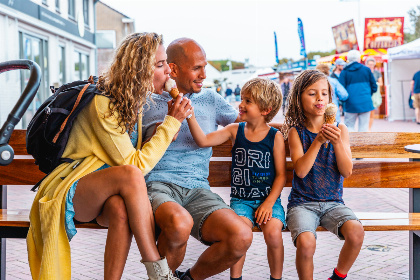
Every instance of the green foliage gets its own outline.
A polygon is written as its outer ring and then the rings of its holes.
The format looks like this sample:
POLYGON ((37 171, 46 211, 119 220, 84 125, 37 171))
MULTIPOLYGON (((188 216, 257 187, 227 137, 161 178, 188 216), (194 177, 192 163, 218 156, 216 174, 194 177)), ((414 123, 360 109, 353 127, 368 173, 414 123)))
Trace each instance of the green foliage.
MULTIPOLYGON (((410 18, 410 22, 413 24, 414 33, 410 35, 414 35, 414 39, 420 38, 420 5, 419 5, 415 8, 411 8, 408 12, 410 18)), ((407 34, 406 32, 404 35, 407 34)))
MULTIPOLYGON (((228 60, 214 60, 212 61, 208 61, 208 63, 209 63, 218 70, 221 71, 227 71, 229 70, 229 66, 227 64, 228 60)), ((241 62, 231 61, 232 65, 232 70, 239 69, 243 69, 245 68, 245 64, 241 62)))
POLYGON ((404 32, 404 44, 408 43, 417 39, 420 38, 420 6, 415 7, 417 8, 411 8, 408 12, 410 19, 411 24, 412 22, 412 33, 410 32, 404 32))
MULTIPOLYGON (((325 52, 320 51, 316 51, 310 52, 307 54, 308 58, 308 60, 309 60, 313 59, 315 55, 320 55, 320 57, 323 57, 335 54, 336 52, 336 51, 334 48, 333 50, 325 52)), ((305 60, 305 58, 301 58, 303 59, 300 59, 300 61, 305 60)))

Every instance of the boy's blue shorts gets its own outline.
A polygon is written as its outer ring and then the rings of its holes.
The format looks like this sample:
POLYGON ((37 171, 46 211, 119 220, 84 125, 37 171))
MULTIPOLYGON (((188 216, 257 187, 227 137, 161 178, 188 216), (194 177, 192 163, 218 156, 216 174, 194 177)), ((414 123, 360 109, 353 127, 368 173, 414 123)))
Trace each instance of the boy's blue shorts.
MULTIPOLYGON (((248 218, 254 226, 258 225, 255 218, 255 213, 257 209, 265 200, 245 200, 232 197, 230 201, 230 207, 234 210, 237 215, 248 218)), ((282 199, 278 198, 273 206, 272 213, 272 218, 275 218, 279 220, 283 223, 283 231, 286 227, 286 222, 284 209, 281 204, 281 200, 282 199)))

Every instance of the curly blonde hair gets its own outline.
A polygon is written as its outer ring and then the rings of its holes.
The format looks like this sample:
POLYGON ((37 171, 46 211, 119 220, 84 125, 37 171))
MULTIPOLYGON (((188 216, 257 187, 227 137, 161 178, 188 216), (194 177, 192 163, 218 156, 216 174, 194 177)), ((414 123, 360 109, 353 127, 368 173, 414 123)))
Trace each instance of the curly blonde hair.
POLYGON ((241 90, 241 93, 244 94, 248 93, 256 103, 260 111, 265 111, 271 109, 271 111, 265 116, 265 120, 267 123, 271 121, 278 112, 281 106, 282 102, 282 94, 280 86, 276 83, 270 80, 262 78, 253 78, 244 84, 241 90))
POLYGON ((288 108, 282 128, 282 132, 284 139, 287 139, 290 128, 295 126, 299 127, 303 127, 306 121, 306 117, 304 113, 301 98, 302 93, 310 86, 322 79, 326 80, 328 84, 329 103, 333 102, 332 101, 332 88, 328 80, 327 76, 323 73, 317 70, 305 70, 297 76, 293 83, 292 87, 288 96, 288 108))
POLYGON ((155 66, 155 57, 158 47, 163 44, 162 36, 155 33, 134 33, 127 36, 123 41, 117 50, 111 65, 105 73, 98 79, 97 88, 106 96, 110 98, 110 116, 118 116, 118 126, 122 129, 121 133, 132 132, 148 96, 154 91, 153 81, 155 66))

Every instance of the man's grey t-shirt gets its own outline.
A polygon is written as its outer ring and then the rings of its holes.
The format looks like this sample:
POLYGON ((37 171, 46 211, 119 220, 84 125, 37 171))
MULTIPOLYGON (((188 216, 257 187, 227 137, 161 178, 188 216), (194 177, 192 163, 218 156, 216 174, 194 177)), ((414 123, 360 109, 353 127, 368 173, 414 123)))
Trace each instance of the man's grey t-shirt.
MULTIPOLYGON (((186 120, 184 120, 181 126, 179 134, 176 140, 168 148, 163 157, 153 169, 145 176, 146 182, 155 181, 173 183, 185 188, 204 188, 209 189, 208 177, 209 169, 209 161, 212 154, 212 148, 199 148, 196 144, 191 134, 186 120)), ((202 89, 200 93, 188 94, 184 96, 191 99, 197 121, 204 132, 206 134, 217 130, 218 125, 225 126, 237 120, 238 112, 219 95, 215 91, 208 89, 202 89)), ((142 135, 143 140, 147 139, 152 135, 156 122, 162 122, 168 111, 167 102, 172 98, 165 91, 162 95, 152 94, 153 103, 149 99, 144 108, 142 135)))

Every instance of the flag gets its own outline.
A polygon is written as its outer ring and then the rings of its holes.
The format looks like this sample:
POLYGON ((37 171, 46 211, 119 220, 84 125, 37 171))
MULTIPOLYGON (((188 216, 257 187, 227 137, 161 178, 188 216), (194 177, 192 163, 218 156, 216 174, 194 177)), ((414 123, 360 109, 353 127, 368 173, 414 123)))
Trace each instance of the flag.
POLYGON ((300 54, 306 58, 307 57, 305 45, 304 34, 303 28, 303 24, 300 18, 298 18, 298 32, 301 44, 301 47, 300 54))
POLYGON ((278 51, 277 39, 276 32, 274 32, 274 37, 275 49, 275 53, 276 63, 279 64, 278 51))

